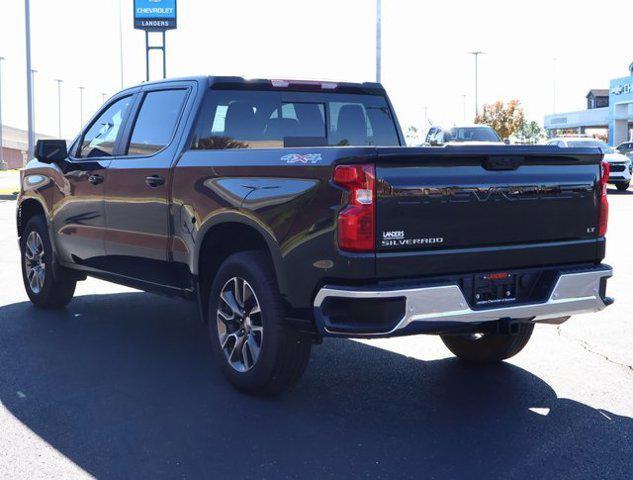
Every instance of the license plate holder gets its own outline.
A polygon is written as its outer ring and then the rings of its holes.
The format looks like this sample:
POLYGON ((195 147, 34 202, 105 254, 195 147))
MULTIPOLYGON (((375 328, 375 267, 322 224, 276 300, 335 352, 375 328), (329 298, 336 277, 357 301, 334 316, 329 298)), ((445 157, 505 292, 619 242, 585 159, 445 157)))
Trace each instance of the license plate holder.
POLYGON ((517 300, 518 275, 511 272, 495 272, 493 273, 481 274, 475 275, 473 296, 474 304, 479 306, 490 305, 512 302, 517 300))

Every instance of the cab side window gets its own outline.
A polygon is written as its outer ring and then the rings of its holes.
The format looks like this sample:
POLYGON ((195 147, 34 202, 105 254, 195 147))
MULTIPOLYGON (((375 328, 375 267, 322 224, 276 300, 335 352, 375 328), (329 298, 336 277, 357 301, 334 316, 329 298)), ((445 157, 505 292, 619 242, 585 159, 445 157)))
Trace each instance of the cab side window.
POLYGON ((170 143, 177 125, 179 117, 187 95, 187 89, 176 89, 172 90, 164 90, 152 91, 146 94, 135 122, 126 155, 151 155, 163 149, 170 143))
POLYGON ((109 157, 113 155, 116 140, 120 130, 121 125, 127 114, 132 102, 132 96, 127 96, 116 101, 108 107, 95 121, 85 133, 82 138, 79 154, 79 158, 105 157, 109 157))

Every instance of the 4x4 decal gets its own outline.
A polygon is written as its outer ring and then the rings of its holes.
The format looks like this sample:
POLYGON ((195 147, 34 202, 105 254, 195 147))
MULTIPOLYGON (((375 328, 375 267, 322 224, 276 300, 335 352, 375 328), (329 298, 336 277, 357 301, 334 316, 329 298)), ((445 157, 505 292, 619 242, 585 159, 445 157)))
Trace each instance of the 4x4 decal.
POLYGON ((303 164, 314 164, 319 162, 323 159, 320 153, 300 154, 294 153, 292 154, 283 155, 280 160, 283 162, 290 164, 300 163, 303 164))

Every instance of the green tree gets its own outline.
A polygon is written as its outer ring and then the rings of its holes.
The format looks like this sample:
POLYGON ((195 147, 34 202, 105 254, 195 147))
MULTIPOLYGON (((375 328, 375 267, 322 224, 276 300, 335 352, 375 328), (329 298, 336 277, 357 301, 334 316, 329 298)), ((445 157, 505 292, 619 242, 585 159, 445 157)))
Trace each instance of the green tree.
POLYGON ((530 144, 536 144, 540 142, 546 136, 543 128, 535 121, 531 121, 529 122, 525 121, 519 128, 515 133, 515 135, 520 142, 530 144))
POLYGON ((516 132, 524 122, 524 112, 519 100, 514 99, 506 103, 500 100, 492 104, 484 105, 482 113, 475 118, 475 123, 488 125, 495 130, 502 139, 508 138, 516 132))
POLYGON ((419 131, 417 127, 413 126, 409 126, 407 129, 405 136, 407 141, 407 145, 415 145, 421 143, 419 137, 419 131))

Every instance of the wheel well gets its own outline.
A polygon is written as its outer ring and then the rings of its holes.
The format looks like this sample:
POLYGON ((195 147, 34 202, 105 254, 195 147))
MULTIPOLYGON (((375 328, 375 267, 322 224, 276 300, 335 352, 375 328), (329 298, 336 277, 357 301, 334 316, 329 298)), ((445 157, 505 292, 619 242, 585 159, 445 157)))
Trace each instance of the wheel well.
POLYGON ((18 210, 17 219, 17 226, 18 236, 21 238, 24 228, 31 217, 38 215, 41 215, 45 217, 45 212, 42 206, 38 201, 31 199, 26 199, 20 206, 18 210))
POLYGON ((243 251, 256 250, 265 252, 270 260, 273 270, 274 267, 268 245, 262 234, 252 227, 240 223, 232 222, 212 227, 205 235, 200 248, 198 262, 198 282, 200 290, 199 294, 205 321, 207 317, 208 290, 222 262, 230 255, 243 251))

